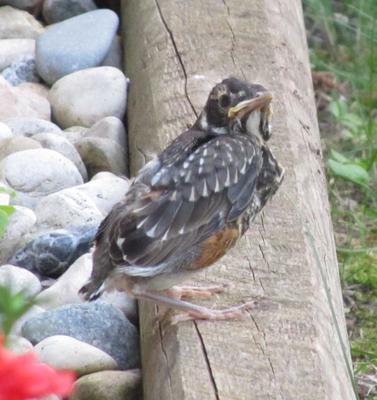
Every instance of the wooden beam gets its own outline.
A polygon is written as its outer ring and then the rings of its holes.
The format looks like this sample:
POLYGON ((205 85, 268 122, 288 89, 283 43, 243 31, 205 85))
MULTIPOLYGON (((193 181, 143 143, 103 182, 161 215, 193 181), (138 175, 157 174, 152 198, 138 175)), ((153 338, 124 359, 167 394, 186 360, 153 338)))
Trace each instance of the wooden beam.
POLYGON ((286 178, 278 193, 238 246, 215 266, 209 269, 200 281, 232 284, 228 292, 215 299, 214 308, 230 305, 257 298, 258 304, 247 320, 235 322, 187 322, 174 326, 156 322, 156 306, 142 303, 140 313, 144 400, 255 400, 259 399, 310 400, 346 400, 355 398, 351 382, 350 361, 337 263, 321 151, 301 5, 300 0, 123 0, 126 73, 131 80, 128 108, 128 119, 131 171, 134 173, 196 119, 212 86, 229 75, 262 84, 274 93, 273 137, 270 144, 277 158, 286 167, 286 178))

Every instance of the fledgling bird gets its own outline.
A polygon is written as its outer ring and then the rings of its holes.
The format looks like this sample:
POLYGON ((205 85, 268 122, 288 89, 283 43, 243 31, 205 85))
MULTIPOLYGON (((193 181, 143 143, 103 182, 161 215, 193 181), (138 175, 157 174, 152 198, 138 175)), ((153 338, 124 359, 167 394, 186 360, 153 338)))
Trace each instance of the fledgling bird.
POLYGON ((99 227, 95 240, 92 275, 89 282, 79 290, 89 300, 97 298, 103 291, 112 289, 125 290, 135 298, 149 300, 185 312, 186 319, 222 319, 241 318, 251 306, 250 302, 224 310, 213 310, 187 302, 172 296, 171 287, 218 260, 232 247, 248 228, 251 222, 282 183, 283 170, 265 143, 271 136, 270 120, 272 95, 261 85, 251 84, 232 77, 224 80, 213 88, 203 110, 194 125, 175 139, 160 155, 142 168, 123 200, 115 206, 99 227))

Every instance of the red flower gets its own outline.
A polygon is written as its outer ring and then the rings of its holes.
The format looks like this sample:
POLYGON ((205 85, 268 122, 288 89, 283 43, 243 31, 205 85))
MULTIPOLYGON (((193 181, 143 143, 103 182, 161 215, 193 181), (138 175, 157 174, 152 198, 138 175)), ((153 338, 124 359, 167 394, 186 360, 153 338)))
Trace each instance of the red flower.
POLYGON ((52 394, 67 396, 72 392, 75 377, 74 373, 66 371, 57 371, 45 364, 38 362, 36 355, 30 352, 19 356, 15 355, 3 347, 3 338, 0 337, 0 400, 34 400, 52 394))

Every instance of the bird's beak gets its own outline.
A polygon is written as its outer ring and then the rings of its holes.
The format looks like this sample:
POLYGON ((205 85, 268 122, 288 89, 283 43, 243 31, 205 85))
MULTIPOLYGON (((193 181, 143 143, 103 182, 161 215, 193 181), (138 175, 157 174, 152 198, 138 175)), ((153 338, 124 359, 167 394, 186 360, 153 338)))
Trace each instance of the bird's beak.
POLYGON ((263 109, 267 108, 271 101, 273 97, 270 92, 261 92, 258 96, 251 99, 245 100, 239 103, 235 106, 230 108, 228 112, 228 118, 233 119, 237 117, 242 119, 246 115, 250 114, 253 111, 257 109, 263 109))

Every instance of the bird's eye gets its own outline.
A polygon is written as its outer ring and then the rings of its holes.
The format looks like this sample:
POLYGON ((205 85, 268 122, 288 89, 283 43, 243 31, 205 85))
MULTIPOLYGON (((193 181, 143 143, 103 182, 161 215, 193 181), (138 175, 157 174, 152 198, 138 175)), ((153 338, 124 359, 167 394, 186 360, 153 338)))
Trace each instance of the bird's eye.
POLYGON ((218 101, 220 106, 223 108, 226 108, 230 106, 231 102, 230 96, 226 94, 224 94, 220 96, 218 101))

